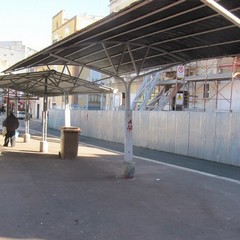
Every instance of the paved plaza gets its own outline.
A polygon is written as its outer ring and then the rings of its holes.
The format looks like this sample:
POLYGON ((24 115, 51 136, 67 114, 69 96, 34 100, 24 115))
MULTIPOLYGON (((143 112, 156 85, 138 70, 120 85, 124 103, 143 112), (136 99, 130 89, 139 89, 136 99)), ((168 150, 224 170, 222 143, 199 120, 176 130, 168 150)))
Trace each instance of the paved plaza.
POLYGON ((159 162, 152 162, 136 158, 136 173, 135 178, 127 180, 122 178, 121 171, 123 157, 122 153, 90 145, 80 141, 77 160, 59 159, 60 141, 56 136, 48 138, 49 152, 45 153, 39 152, 41 137, 32 135, 30 142, 24 142, 21 134, 15 147, 2 147, 3 140, 0 136, 1 149, 0 164, 0 240, 6 239, 49 240, 77 240, 81 239, 118 240, 128 239, 135 240, 154 240, 158 239, 167 240, 238 240, 240 233, 240 181, 210 175, 180 167, 173 166, 159 162))

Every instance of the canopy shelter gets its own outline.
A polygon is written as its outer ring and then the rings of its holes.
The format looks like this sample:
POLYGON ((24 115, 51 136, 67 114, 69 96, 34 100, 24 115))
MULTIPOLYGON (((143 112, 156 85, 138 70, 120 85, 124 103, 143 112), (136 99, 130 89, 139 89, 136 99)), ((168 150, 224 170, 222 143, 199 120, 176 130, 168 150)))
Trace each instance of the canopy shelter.
MULTIPOLYGON (((44 104, 43 115, 43 144, 48 145, 46 144, 47 138, 47 113, 46 115, 47 107, 47 96, 56 96, 65 95, 65 112, 65 125, 70 125, 70 114, 68 114, 69 109, 68 104, 68 96, 76 94, 96 94, 111 93, 112 91, 111 89, 102 85, 88 81, 66 74, 58 72, 54 70, 48 70, 50 71, 45 71, 22 73, 14 74, 0 75, 0 88, 4 89, 5 95, 7 91, 9 94, 9 89, 21 92, 23 92, 23 96, 25 97, 27 103, 29 102, 29 98, 36 97, 43 97, 44 104)), ((29 116, 27 117, 25 126, 25 139, 27 139, 29 135, 29 116)), ((28 116, 28 103, 27 105, 27 115, 28 116)), ((44 150, 43 148, 40 149, 44 150)))
POLYGON ((70 75, 58 72, 54 70, 44 71, 23 73, 3 75, 0 75, 0 88, 10 88, 19 91, 32 95, 40 97, 49 96, 71 95, 78 94, 91 94, 110 93, 111 89, 105 86, 78 78, 70 75))
POLYGON ((73 65, 91 69, 98 71, 109 77, 113 77, 117 80, 122 81, 125 86, 126 92, 125 142, 124 167, 126 177, 131 176, 135 170, 132 158, 132 113, 130 109, 130 90, 132 82, 138 77, 155 71, 159 71, 169 67, 203 59, 237 55, 240 53, 240 30, 239 28, 240 4, 239 0, 222 0, 216 1, 226 10, 225 14, 222 10, 217 11, 206 4, 207 0, 140 0, 128 7, 117 13, 114 13, 91 25, 46 48, 32 56, 8 68, 5 72, 46 65, 73 65), (226 12, 231 13, 226 17, 226 12), (235 16, 234 20, 231 15, 235 16))
MULTIPOLYGON (((12 66, 4 72, 11 71, 28 67, 47 65, 75 65, 90 68, 106 74, 110 76, 120 76, 132 73, 138 74, 153 68, 159 68, 202 59, 239 54, 240 33, 239 28, 227 19, 207 6, 199 0, 146 0, 144 1, 138 1, 129 7, 118 13, 112 14, 93 24, 48 47, 32 56, 12 66)), ((220 0, 219 3, 237 16, 240 16, 240 5, 239 0, 220 0)))

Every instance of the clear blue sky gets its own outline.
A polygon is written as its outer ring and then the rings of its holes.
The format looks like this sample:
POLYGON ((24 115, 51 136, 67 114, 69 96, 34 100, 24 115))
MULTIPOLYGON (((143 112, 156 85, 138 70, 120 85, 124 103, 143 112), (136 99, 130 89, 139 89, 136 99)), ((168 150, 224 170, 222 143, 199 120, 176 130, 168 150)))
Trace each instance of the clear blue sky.
POLYGON ((39 50, 48 46, 51 45, 51 37, 52 17, 62 10, 65 10, 65 17, 68 18, 85 13, 98 16, 105 16, 109 14, 109 0, 0 0, 0 41, 22 41, 26 45, 34 49, 39 50))

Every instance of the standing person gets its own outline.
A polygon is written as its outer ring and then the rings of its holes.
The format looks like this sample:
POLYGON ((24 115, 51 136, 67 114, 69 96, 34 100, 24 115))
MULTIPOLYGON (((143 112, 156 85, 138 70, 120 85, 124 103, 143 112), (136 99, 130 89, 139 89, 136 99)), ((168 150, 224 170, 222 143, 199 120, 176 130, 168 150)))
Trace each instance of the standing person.
POLYGON ((5 126, 7 130, 7 132, 5 136, 4 145, 2 146, 8 146, 9 140, 10 138, 11 146, 15 146, 15 131, 19 126, 19 122, 17 118, 15 116, 12 111, 10 111, 10 115, 3 121, 3 126, 5 126))

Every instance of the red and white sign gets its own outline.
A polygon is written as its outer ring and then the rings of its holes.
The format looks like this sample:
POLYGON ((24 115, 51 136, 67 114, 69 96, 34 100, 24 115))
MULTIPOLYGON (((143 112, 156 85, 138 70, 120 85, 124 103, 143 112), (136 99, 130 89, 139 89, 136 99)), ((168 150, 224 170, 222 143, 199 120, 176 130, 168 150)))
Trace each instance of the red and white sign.
POLYGON ((185 74, 185 67, 181 65, 182 66, 177 66, 177 78, 184 78, 185 74))

